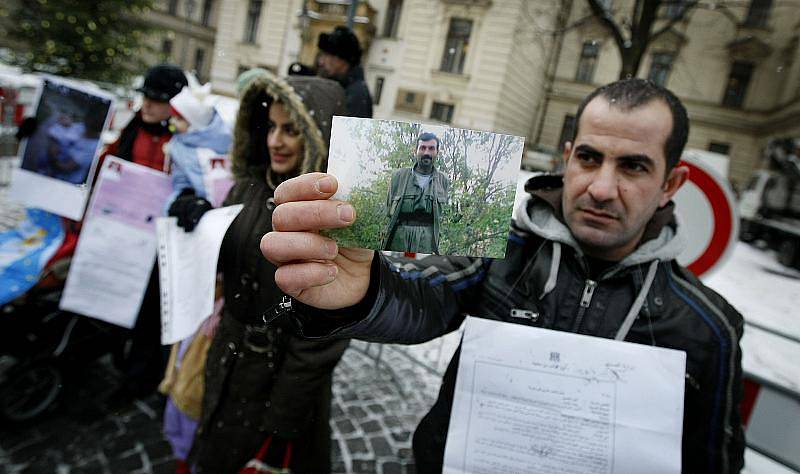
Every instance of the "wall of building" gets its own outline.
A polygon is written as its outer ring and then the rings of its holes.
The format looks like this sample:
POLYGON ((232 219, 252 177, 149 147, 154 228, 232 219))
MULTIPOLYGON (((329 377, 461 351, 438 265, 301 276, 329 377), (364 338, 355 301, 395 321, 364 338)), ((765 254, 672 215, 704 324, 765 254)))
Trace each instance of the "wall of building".
POLYGON ((174 15, 168 11, 168 0, 158 0, 152 9, 145 14, 145 20, 160 31, 149 37, 148 42, 152 52, 148 59, 148 63, 169 62, 178 65, 188 71, 193 71, 203 81, 209 81, 212 66, 216 33, 216 24, 222 0, 215 0, 211 5, 211 11, 206 25, 202 24, 204 1, 194 0, 190 8, 185 0, 179 0, 174 15), (197 68, 198 51, 202 51, 202 64, 197 68), (171 48, 168 52, 163 50, 165 41, 171 42, 171 48))
POLYGON ((255 41, 251 43, 244 40, 249 0, 224 0, 220 11, 217 41, 215 47, 214 62, 211 78, 216 92, 229 95, 235 95, 235 82, 241 70, 259 66, 279 73, 285 73, 281 68, 287 47, 286 43, 296 21, 296 15, 302 5, 302 0, 265 0, 262 5, 255 41))
MULTIPOLYGON (((638 76, 648 77, 653 52, 671 51, 676 53, 676 59, 665 85, 683 100, 691 117, 691 129, 688 146, 707 150, 711 142, 730 145, 731 177, 735 182, 744 182, 755 167, 759 165, 760 150, 769 137, 792 129, 787 124, 797 122, 800 118, 792 104, 798 101, 800 86, 800 62, 793 42, 800 30, 800 6, 776 1, 766 28, 741 27, 749 2, 729 5, 728 15, 707 9, 692 10, 687 21, 676 24, 672 31, 658 38, 644 56, 638 76), (733 60, 752 60, 756 65, 742 108, 724 107, 722 101, 733 60), (731 44, 751 37, 746 48, 731 48, 731 44)), ((546 117, 539 131, 541 145, 557 149, 565 114, 574 114, 580 99, 594 88, 617 79, 621 66, 621 58, 610 34, 595 20, 591 18, 585 2, 577 2, 570 15, 570 25, 576 25, 563 36, 562 49, 546 117), (579 84, 575 80, 584 41, 597 41, 599 52, 592 84, 579 84)), ((630 12, 633 0, 618 0, 613 3, 618 17, 630 12)))
POLYGON ((454 105, 453 126, 529 136, 538 105, 543 100, 544 66, 551 39, 542 39, 541 32, 552 28, 556 9, 544 4, 558 5, 557 0, 536 3, 519 0, 500 0, 481 2, 411 0, 405 2, 396 39, 380 37, 387 2, 372 2, 378 13, 379 36, 370 48, 367 69, 367 81, 373 93, 378 77, 385 79, 382 95, 375 109, 376 117, 431 121, 430 115, 434 101, 454 105), (440 71, 440 67, 451 18, 469 19, 473 23, 463 74, 440 71), (407 92, 423 95, 420 109, 413 112, 397 106, 407 92), (523 11, 524 7, 529 9, 527 16, 523 11), (423 18, 427 21, 412 21, 423 18))

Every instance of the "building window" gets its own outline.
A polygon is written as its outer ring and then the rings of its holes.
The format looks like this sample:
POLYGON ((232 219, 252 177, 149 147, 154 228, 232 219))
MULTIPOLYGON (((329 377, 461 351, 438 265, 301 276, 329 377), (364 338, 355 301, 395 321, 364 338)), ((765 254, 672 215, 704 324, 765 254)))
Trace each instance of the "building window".
POLYGON ((714 142, 710 142, 708 147, 708 151, 725 155, 730 156, 730 144, 724 143, 714 142))
POLYGON ((379 105, 385 80, 384 77, 377 77, 376 79, 373 97, 373 101, 374 105, 379 105))
POLYGON ((246 43, 256 43, 258 28, 263 1, 264 0, 249 0, 243 40, 246 43))
POLYGON ((686 0, 672 0, 665 3, 665 8, 664 13, 667 19, 674 19, 679 18, 685 13, 686 5, 686 0))
POLYGON ((422 114, 425 100, 425 94, 418 92, 408 90, 400 88, 402 89, 398 89, 395 105, 395 109, 398 110, 418 114, 422 114))
POLYGON ((454 109, 454 105, 450 104, 443 103, 437 102, 433 102, 430 117, 431 119, 446 123, 451 123, 452 121, 454 109))
POLYGON ((600 46, 597 41, 586 41, 583 44, 576 74, 576 81, 584 83, 592 83, 600 46))
POLYGON ((170 39, 164 39, 162 42, 161 48, 161 52, 162 56, 165 60, 170 58, 172 53, 173 45, 173 41, 170 39))
POLYGON ((772 0, 751 0, 748 12, 744 24, 751 27, 762 27, 766 26, 772 7, 772 0))
POLYGON ((178 6, 179 0, 169 0, 168 6, 167 10, 170 15, 177 15, 178 6))
POLYGON ((213 8, 213 0, 204 0, 202 13, 201 20, 201 24, 205 26, 210 26, 211 17, 213 8))
POLYGON ((559 139, 558 146, 559 151, 563 151, 565 147, 566 142, 574 140, 573 139, 575 123, 575 115, 565 115, 559 139))
POLYGON ((722 103, 725 106, 739 108, 743 106, 746 94, 752 75, 754 67, 752 63, 737 61, 733 63, 728 79, 722 103))
POLYGON ((399 23, 403 2, 402 0, 390 0, 386 12, 383 28, 383 36, 393 38, 397 37, 399 23))
POLYGON ((463 19, 452 18, 449 25, 447 37, 441 63, 440 70, 446 72, 458 74, 462 74, 469 46, 469 42, 472 26, 472 21, 463 19))
POLYGON ((665 86, 671 70, 674 59, 674 54, 669 52, 659 52, 652 55, 650 71, 648 77, 649 80, 658 85, 663 87, 665 86))
POLYGON ((201 48, 195 49, 194 69, 198 79, 202 77, 204 68, 205 56, 205 50, 201 48))

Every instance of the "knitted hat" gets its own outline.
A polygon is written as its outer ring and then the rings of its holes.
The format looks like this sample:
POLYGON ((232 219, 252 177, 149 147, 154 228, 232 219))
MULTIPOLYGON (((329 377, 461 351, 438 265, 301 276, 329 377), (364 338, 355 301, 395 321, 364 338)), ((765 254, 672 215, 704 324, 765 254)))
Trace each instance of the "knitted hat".
POLYGON ((236 90, 237 97, 241 97, 242 94, 252 80, 261 75, 265 73, 272 74, 265 69, 261 68, 253 68, 243 72, 237 77, 235 86, 236 90))
POLYGON ((185 87, 169 101, 171 107, 177 114, 188 122, 192 128, 199 129, 205 127, 210 123, 213 117, 214 109, 213 105, 207 99, 210 92, 210 83, 204 86, 196 89, 185 87))
POLYGON ((188 83, 185 75, 179 67, 169 64, 160 64, 149 69, 145 76, 143 85, 136 90, 143 93, 147 98, 161 102, 166 102, 180 92, 188 83))
POLYGON ((350 29, 344 26, 337 26, 332 33, 321 33, 318 39, 318 48, 324 52, 338 57, 346 61, 352 66, 357 66, 360 62, 362 53, 358 38, 350 29))

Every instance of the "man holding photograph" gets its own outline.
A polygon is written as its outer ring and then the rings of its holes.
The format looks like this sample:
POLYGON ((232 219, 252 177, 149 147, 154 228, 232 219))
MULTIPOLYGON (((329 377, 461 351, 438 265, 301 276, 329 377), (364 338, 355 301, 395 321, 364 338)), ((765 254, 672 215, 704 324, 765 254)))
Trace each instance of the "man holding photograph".
MULTIPOLYGON (((505 260, 429 257, 419 261, 389 259, 377 251, 338 247, 315 230, 350 226, 357 216, 351 205, 329 199, 337 189, 335 177, 311 173, 286 182, 276 189, 273 228, 260 242, 264 256, 280 267, 275 274, 276 284, 295 299, 287 311, 302 334, 308 337, 352 337, 381 342, 420 343, 457 329, 467 313, 483 318, 686 351, 682 452, 682 472, 738 473, 743 465, 744 437, 739 410, 742 398, 741 357, 742 315, 675 260, 682 248, 671 200, 688 176, 688 169, 678 165, 690 129, 685 108, 671 92, 646 80, 631 79, 614 82, 593 92, 579 105, 573 139, 564 149, 565 171, 563 176, 534 177, 526 186, 531 196, 517 209, 505 260)), ((441 472, 459 360, 458 352, 445 373, 438 399, 414 434, 414 452, 418 472, 441 472)), ((642 473, 653 466, 641 466, 642 473)))
POLYGON ((384 250, 406 251, 433 254, 439 254, 439 235, 443 206, 449 201, 450 179, 434 167, 439 151, 439 139, 434 133, 422 133, 418 138, 415 153, 415 163, 413 167, 398 169, 392 175, 387 197, 386 208, 389 222, 385 231, 382 246, 384 250))

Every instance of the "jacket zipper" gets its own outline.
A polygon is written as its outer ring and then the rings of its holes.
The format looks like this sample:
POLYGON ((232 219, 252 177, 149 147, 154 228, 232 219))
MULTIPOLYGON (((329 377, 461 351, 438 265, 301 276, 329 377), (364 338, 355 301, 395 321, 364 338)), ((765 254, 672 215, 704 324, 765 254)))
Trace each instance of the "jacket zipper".
POLYGON ((597 282, 587 278, 583 291, 579 305, 579 307, 575 322, 571 331, 577 333, 581 325, 585 313, 591 302, 595 290, 597 286, 597 282))
POLYGON ((271 307, 261 314, 260 320, 261 318, 264 328, 280 317, 293 311, 292 300, 289 296, 283 296, 281 301, 271 307))

